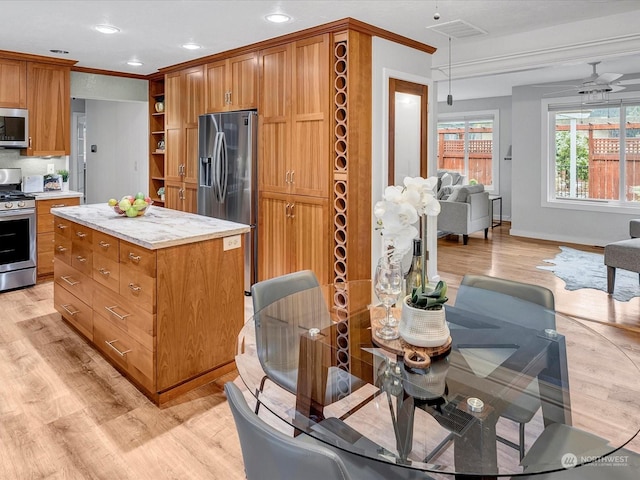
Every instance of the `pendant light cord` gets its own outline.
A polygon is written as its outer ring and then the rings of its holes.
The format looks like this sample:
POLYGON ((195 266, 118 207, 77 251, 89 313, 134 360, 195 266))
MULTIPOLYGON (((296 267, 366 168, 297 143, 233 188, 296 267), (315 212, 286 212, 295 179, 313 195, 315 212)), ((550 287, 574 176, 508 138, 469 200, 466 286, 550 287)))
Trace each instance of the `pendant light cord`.
POLYGON ((448 69, 449 77, 448 81, 449 85, 449 92, 447 98, 447 102, 448 106, 453 104, 453 98, 451 92, 451 37, 449 37, 449 52, 448 50, 449 62, 448 69))

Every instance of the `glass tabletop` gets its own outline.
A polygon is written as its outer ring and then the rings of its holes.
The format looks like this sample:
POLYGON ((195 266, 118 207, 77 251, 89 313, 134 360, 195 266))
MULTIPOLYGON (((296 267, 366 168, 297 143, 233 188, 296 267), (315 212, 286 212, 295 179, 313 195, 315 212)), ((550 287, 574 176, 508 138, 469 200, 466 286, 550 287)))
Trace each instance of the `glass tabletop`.
POLYGON ((486 290, 469 288, 462 302, 460 292, 455 305, 444 306, 451 337, 451 347, 437 353, 425 363, 429 353, 398 340, 390 342, 372 341, 372 334, 385 310, 374 301, 370 280, 323 286, 289 295, 254 313, 239 335, 239 352, 235 360, 241 379, 262 407, 290 425, 294 434, 304 434, 348 452, 426 472, 475 476, 509 476, 528 475, 565 469, 568 454, 575 458, 571 466, 579 466, 620 449, 640 431, 639 400, 627 385, 638 383, 639 368, 615 345, 580 322, 528 302, 486 290), (533 455, 535 441, 555 425, 570 426, 571 431, 586 435, 589 441, 559 447, 552 455, 533 455), (515 446, 519 441, 519 428, 512 418, 527 417, 524 438, 527 454, 522 462, 515 446), (494 306, 499 304, 503 313, 496 313, 494 306))

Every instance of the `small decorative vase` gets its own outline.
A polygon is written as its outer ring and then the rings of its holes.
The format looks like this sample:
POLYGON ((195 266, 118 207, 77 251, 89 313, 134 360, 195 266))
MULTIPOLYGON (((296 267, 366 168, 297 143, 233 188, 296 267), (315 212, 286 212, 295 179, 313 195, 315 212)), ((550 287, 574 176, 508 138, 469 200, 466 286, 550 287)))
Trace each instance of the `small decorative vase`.
POLYGON ((444 345, 447 341, 450 335, 450 331, 446 322, 446 315, 445 308, 438 310, 426 310, 413 307, 407 303, 411 296, 406 296, 403 301, 401 318, 399 328, 399 334, 408 344, 420 347, 438 347, 444 345))
POLYGON ((156 102, 155 105, 155 111, 159 113, 164 112, 164 103, 162 102, 156 102))
POLYGON ((161 201, 165 201, 165 194, 161 194, 160 197, 161 201))
POLYGON ((69 191, 69 182, 67 181, 63 181, 62 184, 62 191, 66 191, 65 192, 69 191))

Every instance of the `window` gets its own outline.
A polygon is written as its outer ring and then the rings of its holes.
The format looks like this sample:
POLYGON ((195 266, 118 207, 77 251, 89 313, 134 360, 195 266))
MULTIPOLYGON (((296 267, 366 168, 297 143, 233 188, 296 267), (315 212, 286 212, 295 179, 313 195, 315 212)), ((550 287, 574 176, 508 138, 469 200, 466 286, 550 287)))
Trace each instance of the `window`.
POLYGON ((640 206, 640 100, 631 101, 627 100, 608 104, 572 105, 548 105, 550 141, 549 154, 549 201, 567 202, 566 201, 599 203, 605 206, 640 206))
POLYGON ((487 190, 498 191, 498 164, 497 160, 498 142, 498 111, 493 111, 471 115, 465 114, 449 117, 439 117, 438 126, 438 169, 460 172, 465 178, 465 183, 471 183, 476 182, 484 185, 487 190))

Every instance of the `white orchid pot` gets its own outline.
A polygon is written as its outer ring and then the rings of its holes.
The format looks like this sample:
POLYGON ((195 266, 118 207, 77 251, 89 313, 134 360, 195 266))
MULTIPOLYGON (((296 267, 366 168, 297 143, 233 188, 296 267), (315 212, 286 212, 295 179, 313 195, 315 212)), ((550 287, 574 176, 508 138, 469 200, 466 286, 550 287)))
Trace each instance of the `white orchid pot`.
POLYGON ((444 306, 439 310, 426 310, 413 307, 408 303, 410 296, 406 296, 404 300, 399 327, 399 334, 408 344, 420 347, 438 347, 444 345, 448 340, 450 333, 446 320, 446 314, 444 306))

